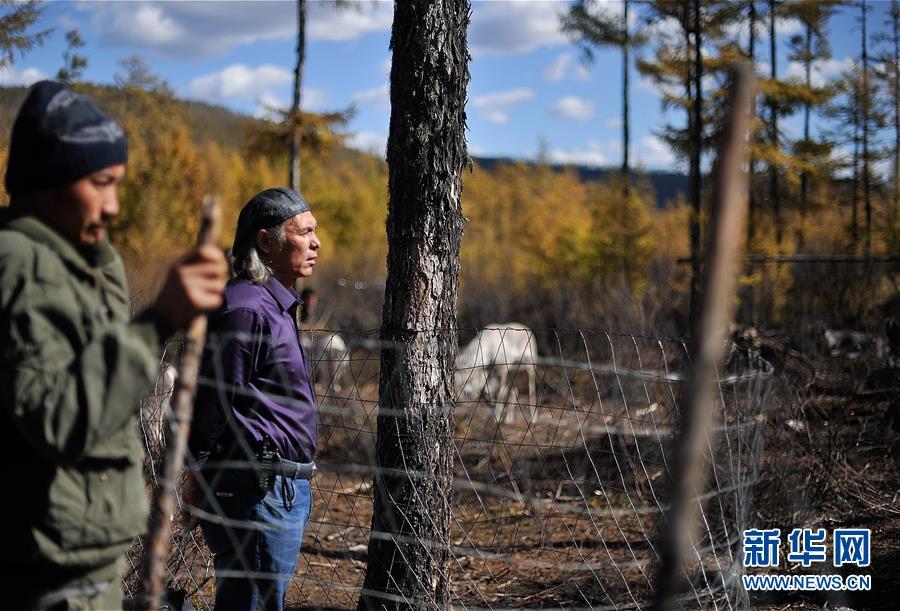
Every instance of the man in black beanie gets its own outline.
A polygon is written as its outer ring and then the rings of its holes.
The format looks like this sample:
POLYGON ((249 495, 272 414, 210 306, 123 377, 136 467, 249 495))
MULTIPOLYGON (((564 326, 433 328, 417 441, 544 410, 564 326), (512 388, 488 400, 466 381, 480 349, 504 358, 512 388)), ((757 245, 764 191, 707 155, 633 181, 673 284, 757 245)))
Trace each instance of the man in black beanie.
POLYGON ((118 186, 124 178, 127 148, 123 130, 88 98, 54 82, 43 81, 33 85, 13 125, 5 183, 12 202, 0 226, 0 450, 4 488, 13 499, 6 504, 7 525, 0 563, 4 609, 122 609, 120 577, 125 552, 146 525, 147 495, 142 474, 143 452, 138 435, 137 418, 140 400, 155 381, 161 344, 175 331, 185 327, 195 315, 219 306, 228 267, 220 250, 210 247, 195 248, 174 264, 154 305, 132 320, 123 263, 108 241, 106 225, 119 213, 118 186))

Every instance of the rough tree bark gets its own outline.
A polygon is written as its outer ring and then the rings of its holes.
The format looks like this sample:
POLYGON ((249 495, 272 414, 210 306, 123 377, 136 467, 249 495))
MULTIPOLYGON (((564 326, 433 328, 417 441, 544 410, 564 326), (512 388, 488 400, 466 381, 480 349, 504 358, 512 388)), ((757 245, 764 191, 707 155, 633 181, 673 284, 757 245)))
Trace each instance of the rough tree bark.
POLYGON ((466 87, 469 79, 466 35, 470 12, 469 0, 406 0, 396 3, 392 33, 391 116, 387 155, 389 169, 388 260, 381 338, 390 345, 381 352, 380 401, 376 450, 378 465, 374 486, 374 511, 368 553, 368 567, 358 609, 422 609, 449 605, 450 587, 447 570, 450 557, 449 537, 453 452, 453 393, 452 369, 457 349, 456 304, 463 219, 460 202, 461 174, 468 161, 465 134, 466 87))

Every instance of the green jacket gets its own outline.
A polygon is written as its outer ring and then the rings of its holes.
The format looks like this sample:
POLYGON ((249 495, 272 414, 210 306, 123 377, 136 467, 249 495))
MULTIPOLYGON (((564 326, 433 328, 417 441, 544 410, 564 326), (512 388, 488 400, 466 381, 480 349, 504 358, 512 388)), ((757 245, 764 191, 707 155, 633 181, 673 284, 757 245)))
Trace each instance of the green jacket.
POLYGON ((163 324, 149 312, 130 323, 130 306, 122 261, 110 244, 103 244, 92 264, 61 236, 34 217, 16 218, 0 228, 0 420, 0 461, 3 471, 4 504, 11 513, 4 529, 0 571, 9 585, 18 585, 15 576, 38 572, 42 589, 84 571, 116 561, 146 525, 147 493, 142 474, 143 451, 138 434, 139 401, 155 382, 161 341, 167 332, 163 324))

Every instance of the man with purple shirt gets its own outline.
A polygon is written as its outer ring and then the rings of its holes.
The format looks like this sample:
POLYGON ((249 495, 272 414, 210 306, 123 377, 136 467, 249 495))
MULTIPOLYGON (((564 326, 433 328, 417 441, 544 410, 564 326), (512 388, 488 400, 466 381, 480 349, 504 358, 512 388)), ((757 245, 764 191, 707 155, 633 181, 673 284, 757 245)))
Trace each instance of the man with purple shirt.
POLYGON ((209 548, 215 555, 216 585, 215 611, 282 610, 285 592, 296 567, 303 532, 311 507, 310 481, 316 443, 317 408, 308 357, 298 341, 299 297, 292 287, 297 279, 311 276, 320 246, 316 233, 316 221, 303 197, 291 189, 267 189, 250 200, 240 212, 233 249, 237 277, 226 286, 222 307, 209 318, 208 339, 201 370, 193 425, 189 442, 198 479, 205 484, 206 496, 198 513, 209 548))

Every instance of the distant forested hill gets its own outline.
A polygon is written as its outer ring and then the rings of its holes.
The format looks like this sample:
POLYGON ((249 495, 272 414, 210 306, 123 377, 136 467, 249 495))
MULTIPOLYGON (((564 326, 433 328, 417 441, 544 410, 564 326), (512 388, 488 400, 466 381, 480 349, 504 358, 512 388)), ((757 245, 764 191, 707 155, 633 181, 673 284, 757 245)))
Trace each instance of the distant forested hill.
MULTIPOLYGON (((213 143, 225 150, 240 150, 244 143, 246 130, 250 126, 261 123, 259 119, 237 113, 223 107, 192 100, 174 100, 184 123, 188 128, 192 142, 198 145, 213 143)), ((664 208, 676 201, 680 195, 687 193, 687 176, 669 172, 648 172, 640 174, 641 178, 647 180, 655 196, 657 208, 664 208)), ((15 115, 27 92, 26 87, 0 87, 0 148, 7 146, 10 131, 15 115)), ((600 168, 581 166, 554 166, 554 170, 573 169, 581 180, 604 182, 618 173, 618 168, 600 168)), ((119 101, 124 95, 118 88, 110 86, 86 86, 98 99, 119 101)), ((518 161, 504 158, 477 157, 473 159, 479 168, 491 172, 501 165, 513 163, 518 161)), ((339 159, 351 159, 370 155, 347 149, 334 152, 339 159)), ((531 162, 521 162, 528 166, 531 162)))
MULTIPOLYGON (((659 171, 651 171, 647 172, 635 172, 638 179, 647 180, 655 196, 657 208, 664 208, 686 197, 688 186, 688 176, 679 173, 659 171)), ((550 164, 557 170, 573 168, 582 181, 592 181, 605 182, 617 176, 620 168, 601 168, 576 165, 566 165, 550 164)), ((474 159, 480 168, 491 171, 499 165, 517 162, 507 158, 475 157, 474 159)), ((523 162, 527 165, 531 162, 523 162)))

